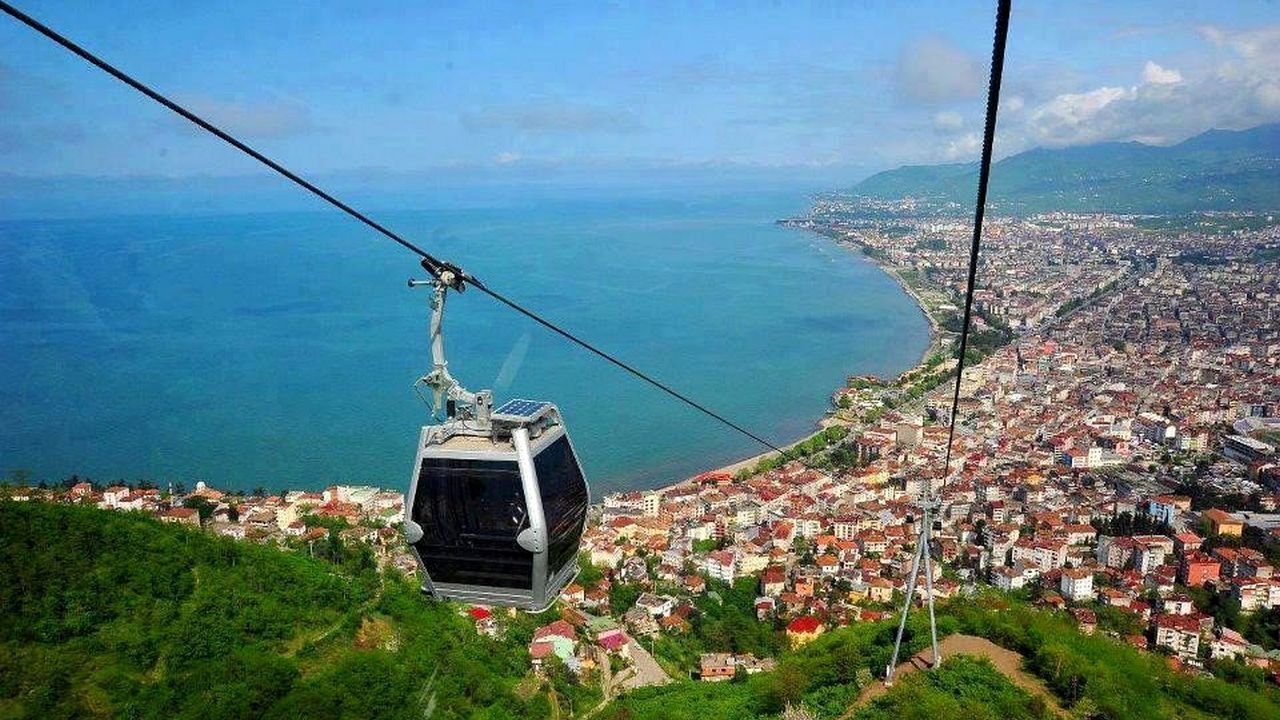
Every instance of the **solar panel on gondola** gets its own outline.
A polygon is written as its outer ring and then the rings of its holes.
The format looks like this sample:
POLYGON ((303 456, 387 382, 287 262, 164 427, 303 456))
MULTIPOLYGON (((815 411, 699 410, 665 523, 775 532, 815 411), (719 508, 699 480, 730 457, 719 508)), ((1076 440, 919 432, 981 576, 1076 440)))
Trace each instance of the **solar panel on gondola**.
POLYGON ((438 598, 514 606, 536 611, 547 607, 576 574, 578 550, 589 502, 588 488, 558 407, 550 402, 514 399, 493 410, 490 391, 468 392, 449 374, 444 357, 441 327, 446 290, 456 285, 447 278, 433 281, 431 333, 433 369, 417 383, 434 391, 433 406, 439 423, 422 427, 411 477, 405 533, 422 569, 423 589, 438 598))

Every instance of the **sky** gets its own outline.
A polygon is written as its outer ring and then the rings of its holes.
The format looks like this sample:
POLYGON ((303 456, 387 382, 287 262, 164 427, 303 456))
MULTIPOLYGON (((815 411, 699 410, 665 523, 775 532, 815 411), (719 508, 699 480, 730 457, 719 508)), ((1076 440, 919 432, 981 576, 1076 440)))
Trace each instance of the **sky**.
MULTIPOLYGON (((583 176, 676 169, 796 174, 851 181, 900 164, 969 161, 978 157, 995 2, 596 2, 562 3, 218 2, 16 0, 23 10, 293 168, 312 175, 537 177, 568 170, 583 176)), ((1034 146, 1059 147, 1114 140, 1170 144, 1211 128, 1242 128, 1280 120, 1280 3, 1171 0, 1156 3, 1015 1, 996 151, 1001 157, 1034 146)), ((22 176, 237 176, 261 172, 249 161, 10 18, 0 15, 0 173, 22 176)))

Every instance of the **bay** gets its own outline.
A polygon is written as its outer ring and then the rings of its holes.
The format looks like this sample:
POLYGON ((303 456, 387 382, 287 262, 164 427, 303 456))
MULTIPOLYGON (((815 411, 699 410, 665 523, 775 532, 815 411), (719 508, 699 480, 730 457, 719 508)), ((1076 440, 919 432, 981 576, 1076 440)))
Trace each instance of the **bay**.
MULTIPOLYGON (((332 211, 198 215, 169 214, 0 222, 0 472, 26 469, 49 481, 74 473, 100 480, 206 481, 224 489, 318 488, 340 482, 406 487, 417 433, 429 413, 410 385, 430 365, 426 338, 427 290, 408 290, 405 279, 424 276, 409 253, 332 211)), ((799 193, 686 191, 682 193, 521 199, 498 197, 460 209, 387 209, 376 214, 389 225, 519 301, 778 444, 804 436, 828 407, 828 394, 850 373, 896 374, 916 363, 928 342, 928 325, 916 304, 875 265, 810 233, 776 226, 774 220, 802 211, 808 199, 799 193)), ((449 298, 445 341, 452 372, 471 388, 493 387, 498 402, 513 396, 552 400, 561 407, 595 492, 660 485, 759 452, 761 446, 614 368, 472 290, 449 298)))

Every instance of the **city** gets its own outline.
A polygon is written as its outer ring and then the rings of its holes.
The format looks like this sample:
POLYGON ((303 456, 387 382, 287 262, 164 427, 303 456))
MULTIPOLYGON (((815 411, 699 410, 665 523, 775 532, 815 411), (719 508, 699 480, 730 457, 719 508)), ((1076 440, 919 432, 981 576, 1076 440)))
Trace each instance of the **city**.
MULTIPOLYGON (((683 676, 715 681, 774 668, 766 648, 799 647, 832 628, 888 618, 904 596, 921 489, 930 481, 939 503, 933 535, 938 556, 932 590, 940 601, 994 588, 1070 614, 1083 633, 1103 632, 1194 672, 1209 659, 1233 658, 1276 673, 1280 668, 1280 647, 1249 618, 1280 607, 1280 473, 1276 453, 1280 408, 1280 227, 1232 228, 1248 218, 1218 218, 1210 231, 1146 228, 1146 218, 1058 213, 1021 219, 994 218, 979 274, 977 336, 994 335, 962 379, 953 472, 941 477, 954 372, 954 324, 963 276, 964 225, 919 212, 914 202, 894 207, 890 219, 866 222, 864 199, 826 198, 806 217, 786 221, 821 233, 881 264, 910 288, 936 327, 935 344, 921 365, 892 380, 857 375, 835 393, 824 429, 785 458, 763 458, 654 490, 609 494, 595 508, 583 545, 583 572, 562 594, 558 618, 536 630, 528 648, 536 673, 551 654, 576 673, 605 669, 602 696, 683 676), (764 643, 759 654, 717 646, 697 628, 708 598, 747 588, 754 622, 786 643, 764 643)), ((73 478, 61 491, 17 486, 7 491, 11 500, 52 499, 144 513, 230 538, 276 544, 306 553, 333 531, 343 542, 368 545, 378 566, 414 578, 418 568, 399 531, 405 504, 400 492, 337 485, 320 492, 225 494, 212 488, 96 487, 73 478)), ((504 614, 477 606, 466 610, 480 634, 502 634, 504 614)))

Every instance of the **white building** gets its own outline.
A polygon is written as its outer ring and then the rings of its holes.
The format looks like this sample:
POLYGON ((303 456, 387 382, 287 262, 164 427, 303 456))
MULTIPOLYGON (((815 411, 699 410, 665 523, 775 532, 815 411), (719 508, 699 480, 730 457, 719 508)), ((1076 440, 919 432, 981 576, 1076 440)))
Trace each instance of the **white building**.
POLYGON ((1064 597, 1073 601, 1082 601, 1093 597, 1093 575, 1090 571, 1083 569, 1067 569, 1062 572, 1060 583, 1060 590, 1064 597))
POLYGON ((705 563, 705 569, 709 577, 731 584, 733 583, 736 576, 736 562, 734 554, 728 551, 716 551, 708 554, 705 563))

